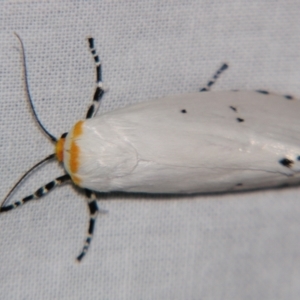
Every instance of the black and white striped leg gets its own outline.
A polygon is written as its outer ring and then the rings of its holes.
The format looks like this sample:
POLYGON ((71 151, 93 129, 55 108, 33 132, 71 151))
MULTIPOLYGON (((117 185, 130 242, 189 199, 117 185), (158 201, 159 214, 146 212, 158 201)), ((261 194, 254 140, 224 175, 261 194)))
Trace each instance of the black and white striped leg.
POLYGON ((54 188, 58 186, 71 179, 69 175, 67 174, 60 177, 59 177, 40 188, 34 193, 26 197, 21 200, 9 205, 2 207, 0 207, 0 213, 6 212, 14 209, 32 200, 35 200, 40 198, 48 193, 54 188))
POLYGON ((81 252, 77 258, 77 260, 79 263, 86 254, 88 250, 93 236, 96 219, 97 215, 99 211, 98 206, 96 201, 96 197, 95 193, 89 190, 84 190, 86 191, 86 195, 88 198, 87 205, 88 203, 89 212, 90 216, 88 232, 85 242, 85 243, 81 252))
POLYGON ((96 84, 97 86, 94 94, 93 101, 87 112, 86 116, 87 120, 88 118, 92 118, 96 113, 99 107, 101 99, 102 99, 104 92, 102 80, 102 69, 100 60, 96 50, 94 46, 94 40, 91 36, 88 40, 90 51, 94 58, 96 69, 96 84))
POLYGON ((212 85, 216 82, 219 77, 228 67, 229 66, 225 63, 223 63, 221 67, 217 70, 211 79, 207 82, 206 86, 200 89, 200 92, 208 91, 210 90, 212 85))

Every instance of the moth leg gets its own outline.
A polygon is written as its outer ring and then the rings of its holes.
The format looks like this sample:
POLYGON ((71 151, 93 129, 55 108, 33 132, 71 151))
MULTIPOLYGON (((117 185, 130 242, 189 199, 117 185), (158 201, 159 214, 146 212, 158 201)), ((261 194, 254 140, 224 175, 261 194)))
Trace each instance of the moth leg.
POLYGON ((91 191, 86 189, 85 191, 88 198, 87 202, 90 216, 89 225, 87 236, 82 250, 80 254, 78 255, 77 260, 79 263, 82 259, 86 254, 88 250, 93 236, 96 219, 97 216, 99 211, 98 206, 96 201, 96 197, 95 193, 91 191))
POLYGON ((96 71, 96 87, 93 98, 93 101, 87 112, 86 116, 87 120, 88 118, 92 118, 96 113, 99 107, 101 99, 102 99, 104 92, 102 80, 102 69, 100 60, 95 47, 94 46, 94 40, 91 36, 88 39, 89 48, 91 53, 94 58, 96 71))
POLYGON ((38 189, 36 192, 26 197, 19 201, 15 202, 12 204, 6 206, 0 207, 0 213, 6 212, 14 209, 32 200, 35 200, 40 198, 48 193, 54 188, 58 186, 71 179, 69 175, 67 174, 62 176, 61 176, 52 181, 38 189))
POLYGON ((215 72, 213 76, 207 83, 204 87, 200 89, 200 92, 209 91, 210 91, 212 85, 216 82, 219 77, 228 67, 229 66, 225 63, 223 63, 221 67, 215 72))

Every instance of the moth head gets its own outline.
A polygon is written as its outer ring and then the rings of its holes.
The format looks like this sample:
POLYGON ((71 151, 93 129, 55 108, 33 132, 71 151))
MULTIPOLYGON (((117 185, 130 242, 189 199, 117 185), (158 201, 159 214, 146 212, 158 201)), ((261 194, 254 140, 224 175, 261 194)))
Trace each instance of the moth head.
POLYGON ((56 157, 59 162, 63 162, 63 154, 65 141, 68 133, 66 132, 67 133, 63 133, 59 139, 57 141, 55 145, 55 151, 56 157))

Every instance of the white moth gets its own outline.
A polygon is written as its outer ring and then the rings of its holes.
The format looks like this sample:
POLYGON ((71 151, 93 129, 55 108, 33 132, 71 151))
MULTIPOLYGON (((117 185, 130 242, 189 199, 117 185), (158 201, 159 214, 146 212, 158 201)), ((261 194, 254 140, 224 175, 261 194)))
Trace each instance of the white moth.
MULTIPOLYGON (((289 95, 280 96, 264 91, 247 92, 243 91, 219 92, 207 92, 220 75, 227 67, 226 63, 219 69, 201 92, 168 97, 145 102, 120 109, 92 118, 95 114, 104 93, 102 86, 101 65, 94 46, 94 39, 88 38, 89 45, 96 64, 97 85, 92 105, 87 114, 87 119, 77 122, 69 132, 64 134, 58 140, 45 129, 33 111, 40 126, 56 145, 55 154, 50 155, 31 169, 18 181, 17 186, 32 169, 44 162, 55 157, 63 163, 67 175, 59 177, 39 189, 33 194, 10 205, 3 206, 11 191, 1 205, 0 212, 9 211, 31 200, 40 198, 56 186, 69 180, 87 191, 90 222, 88 233, 84 247, 77 259, 81 260, 87 251, 92 237, 95 220, 98 210, 94 192, 109 192, 114 191, 152 193, 199 193, 224 192, 272 187, 296 184, 300 184, 300 147, 298 142, 300 130, 300 102, 289 95)), ((26 67, 23 43, 17 35, 22 45, 24 70, 26 75, 26 67)), ((32 106, 27 80, 25 75, 28 97, 32 106)))
POLYGON ((168 97, 137 104, 107 113, 95 118, 78 122, 67 135, 63 153, 65 170, 80 187, 101 192, 118 191, 156 193, 202 193, 271 187, 300 182, 300 148, 297 137, 300 132, 300 102, 296 100, 288 100, 281 96, 267 95, 256 92, 241 92, 207 92, 168 97), (78 150, 78 156, 72 157, 72 146, 74 142, 78 150), (78 165, 72 170, 73 159, 78 160, 78 165))

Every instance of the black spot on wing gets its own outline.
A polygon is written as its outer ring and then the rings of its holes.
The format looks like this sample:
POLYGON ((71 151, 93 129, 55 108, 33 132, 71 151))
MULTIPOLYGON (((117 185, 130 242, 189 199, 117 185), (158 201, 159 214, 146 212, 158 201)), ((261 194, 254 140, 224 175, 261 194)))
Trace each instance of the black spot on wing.
POLYGON ((61 137, 62 138, 66 138, 66 137, 68 133, 66 132, 62 134, 61 137))
POLYGON ((238 187, 243 186, 243 183, 237 183, 236 186, 238 187))
POLYGON ((284 95, 285 98, 289 100, 293 100, 295 98, 293 96, 289 95, 284 95))
POLYGON ((230 108, 231 109, 235 112, 237 112, 237 108, 233 106, 229 106, 230 108))
POLYGON ((267 95, 269 94, 269 92, 265 90, 256 90, 256 92, 267 95))
POLYGON ((279 160, 279 163, 286 167, 291 168, 293 165, 294 163, 295 162, 287 158, 282 158, 284 159, 279 160))
POLYGON ((207 88, 203 88, 199 91, 201 92, 205 92, 209 90, 207 88))
POLYGON ((184 108, 183 110, 182 108, 181 113, 187 113, 187 112, 184 108))
POLYGON ((245 120, 241 118, 237 118, 236 120, 240 123, 245 121, 245 120))
POLYGON ((298 156, 297 159, 298 160, 300 161, 300 156, 298 156))

